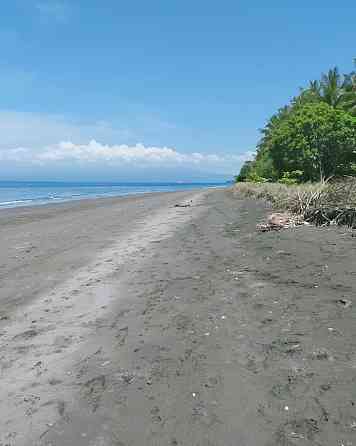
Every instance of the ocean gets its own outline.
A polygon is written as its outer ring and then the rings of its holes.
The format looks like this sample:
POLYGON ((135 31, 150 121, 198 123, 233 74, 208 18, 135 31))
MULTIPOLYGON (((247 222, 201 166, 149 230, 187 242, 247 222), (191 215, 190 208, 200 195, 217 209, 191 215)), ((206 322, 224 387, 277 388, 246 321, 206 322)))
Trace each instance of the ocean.
POLYGON ((0 209, 27 206, 40 205, 70 201, 91 198, 99 198, 121 196, 157 192, 182 191, 186 190, 227 186, 228 183, 124 183, 114 182, 110 183, 102 182, 30 182, 0 181, 0 209))

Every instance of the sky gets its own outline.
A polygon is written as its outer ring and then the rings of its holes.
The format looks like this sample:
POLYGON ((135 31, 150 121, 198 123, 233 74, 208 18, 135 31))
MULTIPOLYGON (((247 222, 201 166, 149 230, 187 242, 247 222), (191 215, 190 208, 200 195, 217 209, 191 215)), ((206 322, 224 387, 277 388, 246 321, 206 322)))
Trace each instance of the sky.
POLYGON ((1 5, 0 34, 0 180, 51 180, 165 181, 226 180, 236 174, 244 161, 253 155, 260 135, 259 130, 270 116, 312 79, 336 65, 344 72, 352 71, 352 61, 356 56, 356 1, 345 0, 341 3, 328 0, 273 1, 251 0, 218 1, 204 0, 137 1, 105 0, 4 0, 1 5))

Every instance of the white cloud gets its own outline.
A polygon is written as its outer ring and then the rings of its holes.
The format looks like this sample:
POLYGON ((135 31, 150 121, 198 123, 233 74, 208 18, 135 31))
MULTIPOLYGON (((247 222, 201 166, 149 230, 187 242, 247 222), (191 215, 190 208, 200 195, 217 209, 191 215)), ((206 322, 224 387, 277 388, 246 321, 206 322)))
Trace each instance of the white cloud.
POLYGON ((156 168, 173 167, 194 168, 222 172, 228 174, 236 172, 241 163, 252 156, 254 152, 248 152, 238 155, 205 154, 197 152, 193 153, 183 153, 168 147, 148 147, 142 144, 130 145, 105 145, 93 140, 86 144, 77 144, 70 142, 63 142, 38 149, 19 147, 0 151, 0 160, 10 162, 25 163, 48 165, 67 163, 78 163, 82 165, 96 163, 101 164, 107 164, 111 166, 152 167, 156 168))
MULTIPOLYGON (((238 171, 244 161, 252 158, 254 153, 222 150, 214 153, 206 153, 199 151, 188 153, 160 143, 152 144, 137 144, 136 141, 155 139, 155 126, 152 122, 151 132, 130 130, 126 127, 121 128, 110 122, 103 121, 91 122, 81 122, 61 116, 37 113, 4 111, 0 111, 0 175, 10 177, 21 177, 24 170, 33 171, 33 175, 55 171, 64 176, 71 170, 73 176, 77 172, 92 172, 87 176, 103 175, 107 172, 124 172, 128 176, 144 169, 158 172, 157 175, 168 175, 168 170, 177 172, 177 177, 185 174, 189 176, 189 172, 213 173, 230 176, 238 171), (124 141, 128 144, 121 144, 116 141, 124 141)), ((172 139, 172 135, 163 132, 158 140, 172 139)))

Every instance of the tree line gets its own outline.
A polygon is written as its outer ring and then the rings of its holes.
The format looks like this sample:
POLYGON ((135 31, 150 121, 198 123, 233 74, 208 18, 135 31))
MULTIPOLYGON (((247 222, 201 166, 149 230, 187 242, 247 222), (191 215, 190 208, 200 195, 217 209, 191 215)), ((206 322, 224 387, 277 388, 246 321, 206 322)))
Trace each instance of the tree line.
MULTIPOLYGON (((251 161, 247 161, 242 167, 239 174, 236 178, 237 181, 252 181, 256 182, 277 181, 288 184, 312 181, 322 181, 333 176, 356 175, 356 70, 352 71, 348 74, 341 74, 336 67, 322 75, 320 80, 311 81, 307 88, 301 89, 299 95, 293 98, 289 104, 279 109, 268 121, 262 131, 262 136, 258 144, 255 158, 251 161)), ((354 62, 356 68, 356 58, 354 62)))

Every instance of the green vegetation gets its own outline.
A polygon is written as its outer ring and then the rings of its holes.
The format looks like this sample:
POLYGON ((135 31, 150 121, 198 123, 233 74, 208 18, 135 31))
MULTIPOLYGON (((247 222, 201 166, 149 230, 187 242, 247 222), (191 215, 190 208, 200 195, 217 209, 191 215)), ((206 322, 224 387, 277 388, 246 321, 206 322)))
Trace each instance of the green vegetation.
POLYGON ((308 88, 302 89, 299 95, 270 118, 266 125, 262 130, 262 137, 258 145, 255 159, 245 163, 236 179, 237 183, 247 181, 260 183, 271 182, 277 182, 287 185, 293 185, 299 183, 322 181, 328 178, 347 175, 356 176, 356 70, 346 75, 341 75, 336 67, 322 76, 320 81, 311 81, 308 88))

